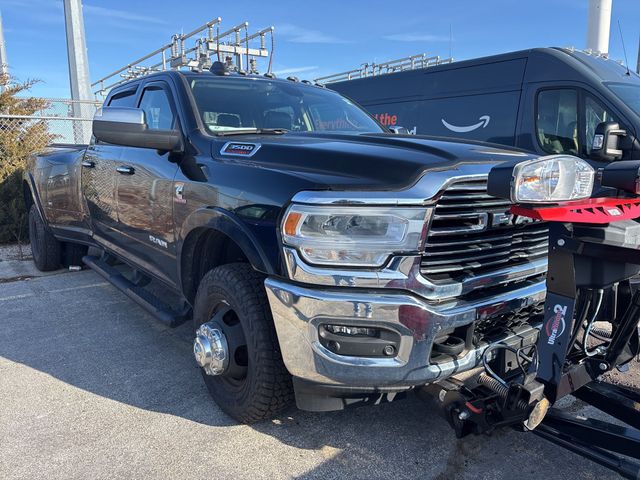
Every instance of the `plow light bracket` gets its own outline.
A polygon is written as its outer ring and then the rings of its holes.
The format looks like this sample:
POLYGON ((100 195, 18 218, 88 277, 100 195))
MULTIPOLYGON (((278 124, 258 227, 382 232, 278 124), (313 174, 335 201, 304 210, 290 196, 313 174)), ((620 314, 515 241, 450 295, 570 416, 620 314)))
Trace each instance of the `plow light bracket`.
POLYGON ((635 194, 640 194, 640 160, 633 161, 621 161, 609 164, 603 169, 602 176, 602 186, 611 187, 635 194))

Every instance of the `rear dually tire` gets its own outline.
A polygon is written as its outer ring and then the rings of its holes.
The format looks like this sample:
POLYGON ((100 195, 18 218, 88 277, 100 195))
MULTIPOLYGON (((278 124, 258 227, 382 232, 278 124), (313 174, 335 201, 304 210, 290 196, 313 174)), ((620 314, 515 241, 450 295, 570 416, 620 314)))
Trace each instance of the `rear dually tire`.
POLYGON ((62 243, 58 241, 48 229, 45 224, 35 204, 32 204, 29 212, 29 236, 32 252, 34 262, 38 270, 45 272, 59 269, 61 265, 62 255, 62 243))

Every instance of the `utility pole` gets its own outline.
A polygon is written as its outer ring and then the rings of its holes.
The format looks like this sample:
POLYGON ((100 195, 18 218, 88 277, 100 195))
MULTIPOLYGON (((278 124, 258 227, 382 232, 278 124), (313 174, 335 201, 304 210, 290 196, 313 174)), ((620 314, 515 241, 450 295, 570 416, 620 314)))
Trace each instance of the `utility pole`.
MULTIPOLYGON (((91 89, 86 45, 84 24, 82 10, 82 0, 64 0, 64 9, 67 44, 71 98, 77 101, 93 100, 91 89)), ((91 135, 91 127, 90 122, 78 121, 74 129, 74 135, 77 143, 88 143, 91 135)), ((88 104, 73 103, 73 116, 77 118, 85 118, 82 111, 88 108, 88 104)))
POLYGON ((609 44, 612 4, 612 0, 589 0, 588 28, 587 37, 587 48, 597 53, 604 54, 608 54, 609 48, 609 44))
POLYGON ((640 76, 640 39, 639 41, 638 54, 637 58, 636 73, 638 73, 640 76))
POLYGON ((4 75, 8 74, 8 65, 5 42, 2 15, 0 11, 0 75, 4 75))

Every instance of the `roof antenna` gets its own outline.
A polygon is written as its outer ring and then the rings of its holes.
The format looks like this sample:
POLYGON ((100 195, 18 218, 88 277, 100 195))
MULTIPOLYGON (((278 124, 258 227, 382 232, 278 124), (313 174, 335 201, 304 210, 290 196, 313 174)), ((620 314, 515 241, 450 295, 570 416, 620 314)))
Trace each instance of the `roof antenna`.
POLYGON ((625 59, 626 73, 627 76, 630 76, 630 72, 628 64, 627 54, 624 39, 622 32, 620 20, 618 20, 619 34, 620 32, 621 41, 623 49, 625 59))
POLYGON ((450 22, 449 35, 449 58, 453 58, 452 53, 452 25, 450 22))

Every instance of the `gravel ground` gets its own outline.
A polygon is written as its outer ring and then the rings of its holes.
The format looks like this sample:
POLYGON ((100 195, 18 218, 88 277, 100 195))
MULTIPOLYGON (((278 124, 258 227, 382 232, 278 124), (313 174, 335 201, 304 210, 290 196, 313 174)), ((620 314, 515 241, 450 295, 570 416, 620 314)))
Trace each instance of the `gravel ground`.
MULTIPOLYGON (((60 272, 54 275, 0 283, 0 479, 172 478, 270 478, 338 479, 349 478, 503 479, 569 478, 592 479, 617 478, 609 471, 531 435, 508 430, 485 436, 456 440, 450 428, 429 405, 414 397, 391 404, 316 415, 291 409, 276 420, 249 426, 235 424, 210 400, 191 355, 191 329, 186 325, 172 330, 160 325, 94 272, 60 272)), ((570 409, 585 412, 582 403, 568 398, 570 409)), ((632 380, 637 386, 639 369, 635 365, 632 380)))
POLYGON ((0 262, 4 261, 23 260, 27 260, 31 259, 31 247, 27 244, 23 245, 17 244, 10 244, 8 245, 0 245, 0 262))

